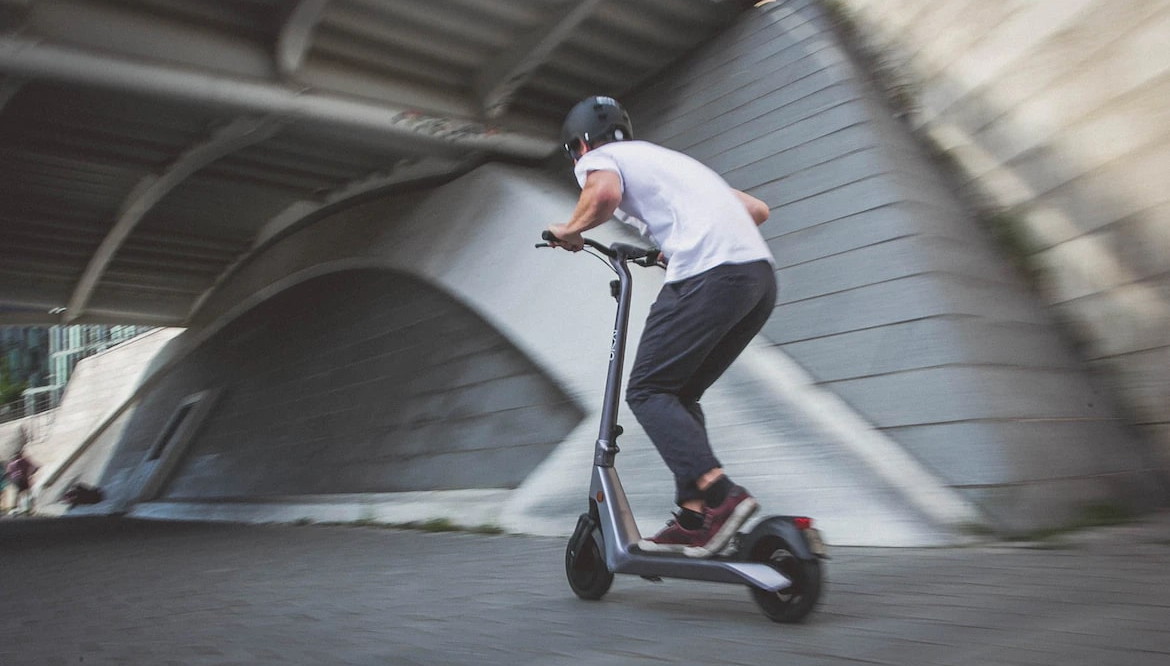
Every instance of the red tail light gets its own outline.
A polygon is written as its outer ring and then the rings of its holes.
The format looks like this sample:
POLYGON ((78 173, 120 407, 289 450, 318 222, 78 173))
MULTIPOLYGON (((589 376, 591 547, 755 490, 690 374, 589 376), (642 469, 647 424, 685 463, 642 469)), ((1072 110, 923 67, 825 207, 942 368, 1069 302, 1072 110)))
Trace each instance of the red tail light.
POLYGON ((794 524, 798 529, 803 530, 810 529, 812 526, 812 519, 808 517, 797 517, 792 520, 794 524))

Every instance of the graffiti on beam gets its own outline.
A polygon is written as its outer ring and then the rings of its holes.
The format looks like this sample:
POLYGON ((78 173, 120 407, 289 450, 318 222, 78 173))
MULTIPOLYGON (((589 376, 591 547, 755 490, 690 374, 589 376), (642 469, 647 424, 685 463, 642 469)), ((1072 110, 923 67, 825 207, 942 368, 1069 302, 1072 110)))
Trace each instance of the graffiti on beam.
POLYGON ((450 141, 459 141, 492 136, 498 134, 499 130, 479 123, 434 116, 411 110, 397 113, 393 116, 391 122, 396 125, 406 128, 415 133, 450 141))

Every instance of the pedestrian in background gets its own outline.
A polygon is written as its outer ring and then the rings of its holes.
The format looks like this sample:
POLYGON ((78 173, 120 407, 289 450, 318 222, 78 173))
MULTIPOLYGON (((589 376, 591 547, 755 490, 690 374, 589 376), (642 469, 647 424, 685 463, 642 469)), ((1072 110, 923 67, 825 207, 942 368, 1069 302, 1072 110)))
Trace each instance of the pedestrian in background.
POLYGON ((6 513, 8 508, 7 497, 7 491, 8 481, 6 467, 0 469, 0 515, 6 513))
POLYGON ((7 481, 14 487, 14 507, 11 511, 15 514, 29 514, 32 510, 32 496, 31 491, 32 479, 38 468, 26 455, 23 446, 7 465, 6 470, 7 481))

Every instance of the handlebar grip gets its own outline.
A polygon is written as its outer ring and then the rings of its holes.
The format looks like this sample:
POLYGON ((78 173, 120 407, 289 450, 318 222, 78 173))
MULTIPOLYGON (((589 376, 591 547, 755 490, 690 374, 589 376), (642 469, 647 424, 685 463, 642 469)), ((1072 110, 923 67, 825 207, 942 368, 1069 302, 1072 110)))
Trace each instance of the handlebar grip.
MULTIPOLYGON (((583 238, 583 244, 611 258, 622 256, 626 259, 640 263, 645 266, 652 265, 657 258, 659 251, 655 249, 648 249, 622 243, 615 243, 609 246, 589 238, 583 238), (642 263, 652 252, 654 258, 649 260, 649 263, 642 263)), ((561 243, 564 242, 547 229, 541 232, 541 238, 548 243, 561 243)), ((544 244, 537 244, 536 247, 548 247, 544 244)))

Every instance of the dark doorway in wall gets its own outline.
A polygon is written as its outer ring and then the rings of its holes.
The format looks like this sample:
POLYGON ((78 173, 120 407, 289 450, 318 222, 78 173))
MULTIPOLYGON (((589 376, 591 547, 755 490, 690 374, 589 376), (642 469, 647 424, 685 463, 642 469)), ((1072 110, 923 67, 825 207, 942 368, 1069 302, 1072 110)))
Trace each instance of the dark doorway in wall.
POLYGON ((196 403, 192 402, 184 402, 176 411, 166 425, 163 432, 149 452, 146 458, 147 461, 155 461, 162 455, 163 451, 169 447, 173 442, 177 433, 187 419, 196 403))
POLYGON ((164 424, 152 440, 152 444, 131 468, 122 488, 117 494, 123 510, 128 510, 133 504, 150 500, 159 496, 181 463, 187 450, 193 443, 216 402, 220 390, 203 390, 184 396, 169 414, 165 421, 157 420, 152 422, 164 424))

